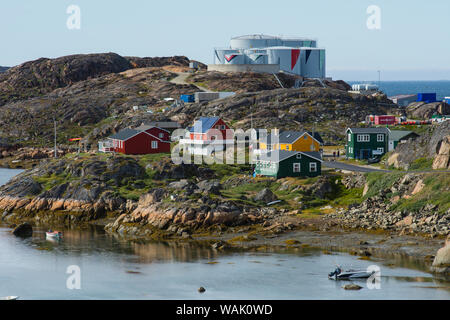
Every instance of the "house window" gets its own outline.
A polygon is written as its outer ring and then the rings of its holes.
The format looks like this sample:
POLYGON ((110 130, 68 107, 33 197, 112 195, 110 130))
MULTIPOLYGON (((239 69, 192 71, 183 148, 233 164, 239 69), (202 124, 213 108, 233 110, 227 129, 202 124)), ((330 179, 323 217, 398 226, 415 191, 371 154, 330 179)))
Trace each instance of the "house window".
POLYGON ((272 145, 267 145, 267 149, 268 151, 272 151, 272 145))
POLYGON ((377 137, 377 142, 384 142, 384 134, 378 134, 377 137))
POLYGON ((370 140, 370 135, 366 134, 360 134, 362 135, 357 135, 357 142, 369 142, 370 140))
POLYGON ((159 138, 163 138, 164 136, 164 134, 163 133, 159 133, 159 138))
POLYGON ((225 125, 221 125, 221 130, 225 130, 225 125))
POLYGON ((348 140, 350 143, 351 139, 351 134, 349 132, 348 136, 348 140))
POLYGON ((299 153, 297 154, 296 155, 296 159, 301 159, 301 154, 299 153))
POLYGON ((151 146, 152 149, 157 149, 158 147, 158 141, 152 141, 151 146))
POLYGON ((299 173, 300 171, 300 163, 293 163, 293 172, 295 173, 299 173))
POLYGON ((312 162, 309 164, 310 168, 310 172, 317 172, 317 163, 313 162, 312 162))
POLYGON ((377 151, 381 153, 384 153, 384 148, 377 148, 377 151))

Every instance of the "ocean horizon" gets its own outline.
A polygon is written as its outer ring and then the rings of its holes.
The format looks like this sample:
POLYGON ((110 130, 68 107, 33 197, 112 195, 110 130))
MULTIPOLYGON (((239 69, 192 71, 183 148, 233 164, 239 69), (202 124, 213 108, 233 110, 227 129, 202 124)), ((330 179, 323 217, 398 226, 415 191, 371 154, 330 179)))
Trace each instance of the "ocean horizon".
POLYGON ((436 93, 438 101, 442 101, 445 97, 450 97, 450 80, 440 80, 428 81, 424 80, 410 81, 393 80, 393 81, 346 81, 350 85, 361 83, 370 83, 379 85, 380 90, 384 92, 388 97, 403 94, 431 93, 436 93))

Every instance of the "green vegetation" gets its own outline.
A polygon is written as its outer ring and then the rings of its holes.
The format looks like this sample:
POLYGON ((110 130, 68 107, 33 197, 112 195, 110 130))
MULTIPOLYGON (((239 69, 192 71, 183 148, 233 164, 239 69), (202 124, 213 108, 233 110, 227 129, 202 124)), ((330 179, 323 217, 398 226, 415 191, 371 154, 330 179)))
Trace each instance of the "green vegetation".
POLYGON ((432 168, 433 159, 431 158, 421 158, 417 159, 413 162, 411 164, 409 169, 412 170, 431 170, 432 168))
POLYGON ((438 206, 437 213, 443 213, 450 209, 450 174, 436 174, 430 173, 425 176, 424 181, 425 186, 419 193, 408 199, 402 198, 393 206, 393 210, 404 210, 414 212, 420 211, 425 205, 430 204, 438 206))
POLYGON ((371 172, 366 174, 367 184, 368 182, 369 189, 364 198, 372 197, 379 194, 383 190, 389 189, 396 180, 405 175, 405 173, 399 172, 392 172, 388 173, 382 172, 371 172))

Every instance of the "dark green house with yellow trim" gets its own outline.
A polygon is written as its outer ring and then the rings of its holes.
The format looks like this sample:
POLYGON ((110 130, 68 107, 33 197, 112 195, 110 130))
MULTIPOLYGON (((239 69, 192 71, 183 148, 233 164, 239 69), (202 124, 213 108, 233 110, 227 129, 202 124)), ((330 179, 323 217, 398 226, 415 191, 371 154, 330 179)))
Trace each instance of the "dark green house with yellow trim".
POLYGON ((276 150, 271 152, 261 154, 256 161, 255 174, 256 175, 268 176, 277 178, 292 177, 313 177, 321 175, 321 170, 322 158, 320 152, 306 152, 294 151, 276 150))
POLYGON ((378 127, 376 128, 372 127, 370 128, 348 128, 346 132, 346 157, 356 159, 367 159, 376 156, 381 156, 388 152, 388 146, 390 130, 385 127, 378 127))

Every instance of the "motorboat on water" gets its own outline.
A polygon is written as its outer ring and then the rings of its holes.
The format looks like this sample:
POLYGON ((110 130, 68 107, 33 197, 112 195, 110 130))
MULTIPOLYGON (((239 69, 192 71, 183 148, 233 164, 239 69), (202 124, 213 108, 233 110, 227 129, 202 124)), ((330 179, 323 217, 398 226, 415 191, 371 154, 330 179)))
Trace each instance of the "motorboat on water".
POLYGON ((8 300, 18 300, 19 298, 19 296, 8 296, 4 297, 0 297, 0 300, 4 301, 6 300, 10 301, 8 300))
POLYGON ((345 271, 340 267, 338 266, 334 271, 328 274, 328 278, 331 279, 339 280, 358 279, 364 279, 368 278, 374 274, 375 274, 375 271, 368 272, 367 270, 358 270, 350 269, 345 271))
POLYGON ((46 238, 49 239, 57 240, 62 239, 63 233, 59 231, 55 231, 49 230, 50 231, 46 232, 46 238))

